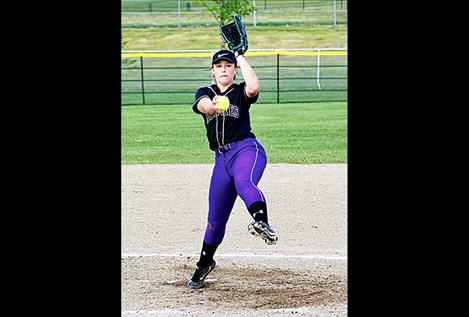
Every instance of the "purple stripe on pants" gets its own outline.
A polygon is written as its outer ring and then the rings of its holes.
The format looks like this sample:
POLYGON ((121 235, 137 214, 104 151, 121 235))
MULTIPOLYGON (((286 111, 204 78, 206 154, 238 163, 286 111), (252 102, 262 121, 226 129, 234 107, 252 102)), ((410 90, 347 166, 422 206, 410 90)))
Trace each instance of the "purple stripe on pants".
POLYGON ((212 175, 209 192, 209 201, 208 222, 205 233, 204 241, 209 244, 215 246, 219 245, 224 238, 226 225, 238 194, 244 202, 247 208, 256 201, 265 201, 265 197, 257 185, 261 178, 265 168, 267 160, 265 151, 261 144, 254 138, 248 138, 243 140, 230 143, 231 149, 225 152, 215 151, 215 164, 212 175))

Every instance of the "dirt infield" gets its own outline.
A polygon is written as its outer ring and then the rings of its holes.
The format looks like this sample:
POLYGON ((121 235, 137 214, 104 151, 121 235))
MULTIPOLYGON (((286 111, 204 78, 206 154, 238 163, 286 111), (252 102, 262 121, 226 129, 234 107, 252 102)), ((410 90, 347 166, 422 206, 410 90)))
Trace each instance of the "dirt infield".
POLYGON ((207 197, 212 165, 197 164, 193 165, 122 165, 122 316, 289 316, 296 315, 345 317, 347 313, 347 164, 316 164, 312 165, 268 164, 259 186, 267 198, 270 223, 279 235, 278 245, 270 246, 247 232, 247 225, 251 219, 242 200, 238 197, 228 223, 225 238, 215 254, 217 268, 208 276, 205 287, 199 290, 189 290, 185 286, 193 273, 203 239, 207 215, 207 197))

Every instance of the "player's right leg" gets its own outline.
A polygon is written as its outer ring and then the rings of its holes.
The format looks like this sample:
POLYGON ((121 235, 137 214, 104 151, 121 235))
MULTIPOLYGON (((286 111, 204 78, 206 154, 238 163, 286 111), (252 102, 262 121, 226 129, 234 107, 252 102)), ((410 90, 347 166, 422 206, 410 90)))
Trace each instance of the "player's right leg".
POLYGON ((209 203, 208 217, 208 221, 205 233, 204 240, 207 244, 218 246, 223 240, 227 223, 236 199, 238 195, 233 179, 228 174, 223 164, 218 164, 218 161, 213 170, 209 191, 209 195, 208 199, 209 203))
POLYGON ((197 263, 197 267, 191 280, 187 285, 188 288, 195 289, 203 287, 206 276, 216 267, 216 263, 213 257, 217 248, 221 243, 225 234, 226 225, 235 202, 237 194, 234 183, 227 173, 223 164, 223 160, 217 160, 213 170, 209 192, 209 202, 208 221, 205 232, 204 239, 199 261, 197 263))

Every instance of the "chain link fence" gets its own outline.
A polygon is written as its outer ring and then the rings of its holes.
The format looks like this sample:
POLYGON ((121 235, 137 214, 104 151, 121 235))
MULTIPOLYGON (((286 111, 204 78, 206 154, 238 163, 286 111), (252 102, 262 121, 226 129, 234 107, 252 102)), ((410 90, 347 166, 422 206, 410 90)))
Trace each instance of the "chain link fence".
MULTIPOLYGON (((255 6, 255 13, 243 18, 243 22, 247 25, 255 26, 304 26, 327 25, 340 25, 347 24, 347 0, 251 0, 251 4, 255 6)), ((121 0, 122 28, 134 28, 169 27, 186 28, 216 26, 216 20, 209 14, 205 8, 189 0, 121 0)))

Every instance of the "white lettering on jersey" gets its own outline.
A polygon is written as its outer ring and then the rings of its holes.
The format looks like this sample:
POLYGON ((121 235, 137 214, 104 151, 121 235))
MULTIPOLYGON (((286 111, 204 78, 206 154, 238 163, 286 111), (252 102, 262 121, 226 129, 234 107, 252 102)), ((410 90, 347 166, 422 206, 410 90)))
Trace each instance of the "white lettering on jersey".
MULTIPOLYGON (((236 105, 230 104, 228 108, 225 112, 219 114, 219 115, 224 116, 230 116, 235 118, 239 118, 239 109, 236 105)), ((208 124, 212 119, 216 117, 216 114, 212 114, 214 115, 206 115, 206 123, 208 124)))

